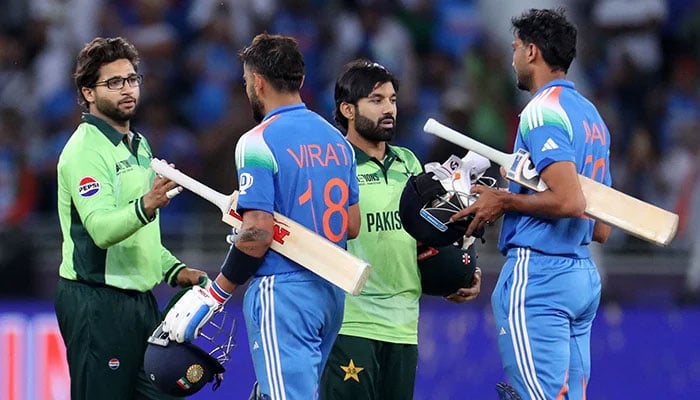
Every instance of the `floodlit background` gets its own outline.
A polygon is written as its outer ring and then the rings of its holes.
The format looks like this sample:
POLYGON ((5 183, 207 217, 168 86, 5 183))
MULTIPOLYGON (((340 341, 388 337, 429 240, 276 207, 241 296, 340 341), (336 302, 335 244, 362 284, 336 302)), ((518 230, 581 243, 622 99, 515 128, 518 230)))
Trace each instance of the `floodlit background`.
MULTIPOLYGON (((515 88, 511 63, 510 18, 531 7, 563 6, 579 28, 578 54, 569 75, 579 90, 596 104, 606 120, 612 137, 611 169, 615 188, 681 214, 679 235, 668 248, 659 248, 615 231, 609 243, 594 249, 604 280, 603 299, 592 338, 593 374, 588 395, 592 399, 643 399, 700 398, 700 252, 700 198, 696 190, 700 160, 700 3, 696 0, 584 0, 555 1, 495 0, 110 0, 3 0, 0 5, 0 377, 0 400, 69 399, 65 355, 51 306, 62 246, 56 213, 55 167, 58 154, 79 121, 80 111, 71 77, 75 57, 82 46, 96 36, 125 36, 139 48, 144 79, 140 108, 132 126, 147 137, 157 156, 175 163, 183 171, 222 192, 230 193, 237 185, 232 154, 238 137, 254 125, 242 83, 242 71, 236 53, 261 31, 296 36, 306 58, 307 73, 302 95, 307 105, 332 121, 334 79, 345 62, 362 55, 385 65, 401 79, 397 144, 409 147, 426 163, 464 152, 421 132, 429 116, 503 151, 511 151, 518 114, 529 98, 515 88)), ((495 225, 479 249, 484 278, 480 299, 459 307, 436 298, 424 297, 420 328, 420 356, 415 399, 496 399, 494 384, 503 379, 488 300, 503 259, 495 250, 498 230, 495 225)), ((186 192, 161 211, 164 241, 184 262, 215 273, 226 252, 225 228, 215 207, 186 192)), ((247 398, 253 379, 240 310, 240 291, 227 308, 240 317, 237 348, 219 393, 207 388, 194 398, 247 398)), ((164 303, 175 290, 163 285, 155 290, 164 303)))

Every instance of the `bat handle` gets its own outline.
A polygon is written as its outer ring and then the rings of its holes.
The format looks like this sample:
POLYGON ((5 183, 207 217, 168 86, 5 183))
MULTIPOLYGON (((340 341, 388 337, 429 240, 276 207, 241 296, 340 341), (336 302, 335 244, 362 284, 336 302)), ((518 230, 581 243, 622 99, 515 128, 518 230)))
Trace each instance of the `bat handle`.
POLYGON ((187 189, 214 204, 224 213, 228 212, 231 201, 231 197, 218 192, 192 178, 167 164, 165 160, 153 158, 150 163, 153 170, 157 173, 175 182, 179 185, 187 189))

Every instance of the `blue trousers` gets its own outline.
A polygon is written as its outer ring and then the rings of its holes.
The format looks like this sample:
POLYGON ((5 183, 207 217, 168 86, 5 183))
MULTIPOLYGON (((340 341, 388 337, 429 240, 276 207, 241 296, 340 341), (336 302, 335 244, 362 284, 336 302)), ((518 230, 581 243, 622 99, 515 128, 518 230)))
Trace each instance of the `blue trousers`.
POLYGON ((525 248, 510 249, 491 298, 498 340, 498 346, 504 370, 512 385, 523 399, 543 400, 558 399, 570 399, 583 400, 590 375, 590 339, 592 323, 600 301, 601 287, 600 276, 591 258, 578 259, 540 254, 525 248))
POLYGON ((261 394, 266 394, 273 400, 318 399, 319 382, 332 347, 342 324, 345 296, 343 291, 308 271, 256 277, 251 282, 244 297, 244 313, 250 349, 255 371, 261 394))

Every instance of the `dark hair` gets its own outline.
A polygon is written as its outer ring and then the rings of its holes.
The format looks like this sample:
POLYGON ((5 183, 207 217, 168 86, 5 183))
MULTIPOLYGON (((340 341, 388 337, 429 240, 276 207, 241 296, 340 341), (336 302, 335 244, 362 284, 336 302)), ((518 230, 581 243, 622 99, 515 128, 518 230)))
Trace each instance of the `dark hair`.
POLYGON ((81 88, 86 87, 94 87, 99 75, 99 70, 102 65, 113 62, 120 59, 126 59, 130 61, 136 71, 138 70, 139 56, 137 50, 132 44, 122 37, 110 38, 97 37, 83 47, 78 56, 74 75, 74 79, 78 92, 78 102, 87 108, 87 102, 82 93, 81 88))
POLYGON ((512 18, 511 22, 514 34, 525 43, 532 43, 539 48, 546 63, 556 70, 562 70, 566 73, 576 55, 576 41, 577 31, 574 25, 566 19, 563 8, 552 9, 530 9, 519 17, 512 18))
POLYGON ((251 44, 239 52, 239 56, 243 64, 255 72, 264 76, 270 83, 275 90, 287 93, 299 92, 303 81, 305 65, 302 54, 295 39, 291 37, 264 33, 256 35, 251 44))
POLYGON ((396 92, 399 90, 399 82, 397 78, 383 66, 377 63, 364 59, 357 59, 346 64, 343 72, 337 80, 335 86, 335 103, 334 118, 337 124, 343 131, 347 131, 348 125, 348 120, 344 117, 340 111, 340 106, 343 102, 356 105, 359 100, 368 96, 377 86, 388 82, 392 83, 396 92))

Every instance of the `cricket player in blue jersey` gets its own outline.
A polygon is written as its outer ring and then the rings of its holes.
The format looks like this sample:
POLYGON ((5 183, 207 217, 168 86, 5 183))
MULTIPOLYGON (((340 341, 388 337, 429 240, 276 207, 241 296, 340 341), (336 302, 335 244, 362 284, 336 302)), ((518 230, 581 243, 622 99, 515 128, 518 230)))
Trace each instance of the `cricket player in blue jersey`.
POLYGON ((166 316, 166 330, 175 341, 191 340, 195 331, 228 299, 232 291, 253 276, 244 298, 244 314, 257 383, 251 399, 317 399, 320 376, 342 323, 345 296, 342 290, 296 263, 275 252, 268 250, 274 238, 273 211, 287 216, 342 247, 346 247, 346 240, 357 236, 360 228, 359 197, 354 150, 338 130, 317 114, 307 109, 300 96, 304 75, 304 62, 295 40, 284 36, 261 34, 254 38, 252 44, 241 51, 246 89, 257 125, 239 140, 235 155, 239 181, 238 211, 243 217, 242 227, 223 264, 221 272, 207 289, 189 291, 166 316))
MULTIPOLYGON (((529 151, 533 166, 550 189, 537 193, 511 182, 507 192, 480 186, 473 190, 480 195, 476 202, 452 217, 458 219, 474 213, 474 219, 467 230, 466 235, 504 215, 499 243, 500 251, 507 257, 492 295, 492 301, 500 354, 505 372, 517 394, 524 399, 585 399, 590 375, 590 338, 592 323, 599 305, 601 290, 600 277, 587 247, 591 241, 604 242, 609 234, 610 227, 583 216, 586 203, 576 174, 581 174, 609 186, 611 182, 609 167, 609 132, 596 108, 576 90, 573 83, 564 79, 576 52, 576 29, 566 18, 562 10, 531 9, 513 20, 513 62, 518 88, 530 92, 533 98, 522 111, 514 147, 529 151)), ((513 399, 504 391, 498 390, 502 399, 513 399)))

